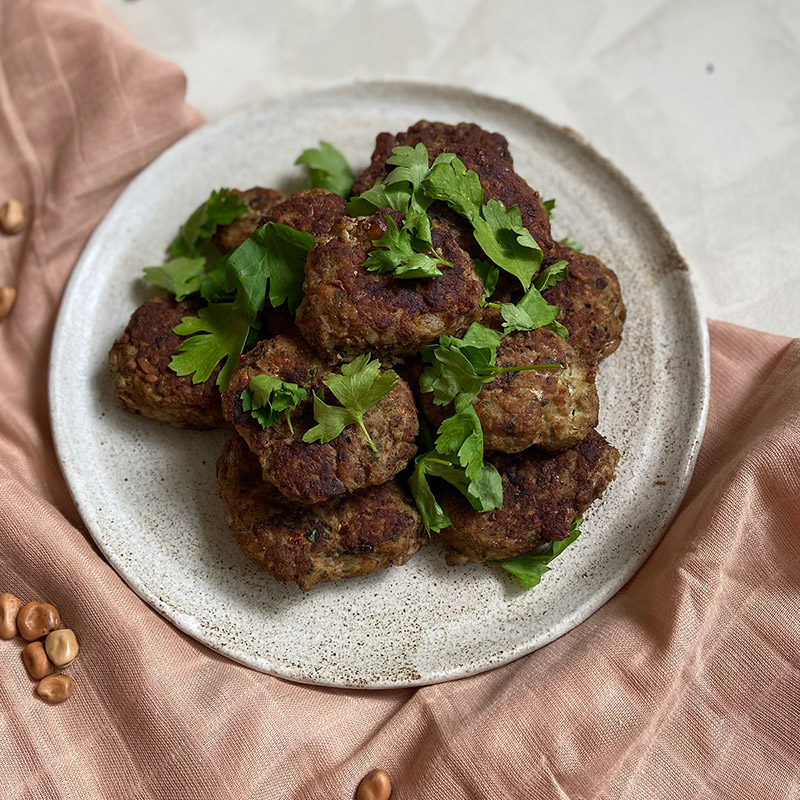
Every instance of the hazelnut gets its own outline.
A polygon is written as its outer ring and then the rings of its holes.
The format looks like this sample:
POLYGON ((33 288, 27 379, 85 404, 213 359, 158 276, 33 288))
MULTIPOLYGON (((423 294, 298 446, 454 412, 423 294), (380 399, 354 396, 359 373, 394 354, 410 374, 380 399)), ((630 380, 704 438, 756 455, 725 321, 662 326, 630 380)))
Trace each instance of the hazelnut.
POLYGON ((41 641, 34 641, 26 645, 22 651, 22 655, 23 663, 32 679, 39 680, 50 674, 54 671, 51 663, 48 658, 43 645, 41 641))
POLYGON ((17 292, 15 288, 11 287, 0 287, 0 319, 2 319, 9 315, 16 299, 17 292))
POLYGON ((72 663, 78 654, 79 648, 78 642, 74 632, 70 629, 60 629, 52 631, 47 635, 44 645, 47 655, 55 666, 59 667, 63 667, 72 663))
POLYGON ((74 690, 74 682, 71 677, 64 674, 57 673, 44 677, 39 683, 36 688, 37 694, 47 701, 54 704, 62 702, 70 697, 74 690))
POLYGON ((365 776, 360 782, 355 795, 355 800, 389 800, 392 790, 391 782, 387 771, 380 769, 374 769, 365 776))
POLYGON ((17 617, 17 625, 20 636, 27 641, 32 641, 43 637, 51 631, 59 627, 60 623, 60 615, 54 606, 45 602, 32 601, 24 605, 20 610, 17 617))
POLYGON ((14 595, 9 593, 4 593, 0 595, 0 638, 5 639, 11 639, 18 635, 17 619, 19 610, 22 606, 21 600, 14 595))
POLYGON ((14 199, 10 199, 0 207, 0 227, 4 233, 11 235, 16 234, 24 230, 27 224, 26 213, 24 205, 18 200, 14 199))

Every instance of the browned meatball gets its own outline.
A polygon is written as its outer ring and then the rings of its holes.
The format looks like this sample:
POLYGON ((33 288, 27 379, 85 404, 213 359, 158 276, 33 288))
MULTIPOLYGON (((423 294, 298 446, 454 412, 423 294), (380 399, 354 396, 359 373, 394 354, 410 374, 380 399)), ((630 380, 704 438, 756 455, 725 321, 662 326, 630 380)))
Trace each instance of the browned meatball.
MULTIPOLYGON (((587 436, 598 422, 599 403, 595 383, 595 373, 561 337, 546 328, 531 331, 511 333, 503 339, 498 349, 496 364, 501 367, 546 364, 560 365, 559 369, 537 370, 503 373, 484 386, 473 403, 483 430, 485 449, 516 453, 535 445, 548 450, 561 450, 576 444, 587 436)), ((421 393, 420 405, 427 418, 437 426, 454 412, 452 406, 443 407, 433 404, 433 393, 421 393)))
POLYGON ((543 267, 563 258, 568 262, 568 277, 542 293, 548 302, 561 308, 558 320, 569 330, 569 341, 589 364, 596 364, 614 352, 620 343, 623 325, 626 318, 626 311, 622 298, 619 283, 615 273, 594 256, 578 252, 558 244, 543 262, 543 267))
POLYGON ((515 457, 496 457, 488 459, 501 471, 503 490, 503 508, 487 513, 477 513, 459 493, 449 487, 441 493, 440 503, 453 523, 440 533, 447 549, 446 558, 448 565, 511 558, 531 551, 546 541, 566 538, 572 523, 604 490, 614 478, 619 452, 596 432, 592 432, 584 441, 574 447, 555 454, 547 454, 533 449, 515 457))
POLYGON ((124 333, 114 344, 109 354, 109 367, 112 374, 114 391, 118 402, 124 409, 181 428, 207 428, 222 427, 225 423, 221 412, 219 391, 216 382, 219 366, 207 381, 193 385, 191 376, 179 376, 169 369, 169 364, 182 339, 172 331, 184 316, 194 316, 204 303, 190 299, 178 302, 171 296, 162 296, 149 299, 134 312, 124 333))
POLYGON ((229 225, 220 226, 212 239, 222 253, 227 253, 240 245, 259 227, 259 220, 268 209, 286 198, 282 193, 274 189, 259 187, 254 187, 245 191, 231 190, 238 195, 241 203, 248 205, 249 210, 229 225))
POLYGON ((298 506, 287 502, 268 484, 263 482, 259 462, 241 438, 235 437, 227 442, 217 466, 220 494, 227 507, 230 529, 245 554, 279 581, 296 581, 302 590, 308 591, 319 583, 366 575, 378 569, 406 563, 419 549, 424 541, 419 515, 394 481, 368 488, 342 498, 311 506, 298 506))
POLYGON ((417 451, 414 442, 418 432, 418 421, 412 394, 407 384, 402 380, 376 405, 364 415, 364 423, 377 448, 377 453, 372 450, 359 427, 351 425, 329 443, 306 443, 302 441, 304 433, 314 426, 312 391, 325 395, 325 403, 338 404, 321 382, 331 370, 299 337, 279 336, 272 340, 262 342, 241 358, 222 400, 225 418, 233 424, 259 459, 262 466, 264 479, 276 487, 286 498, 298 503, 318 503, 364 487, 384 483, 403 469, 417 451), (291 414, 291 429, 284 413, 276 423, 265 429, 242 406, 241 395, 254 376, 266 374, 297 385, 308 390, 308 396, 291 414))
MULTIPOLYGON (((385 210, 370 217, 347 219, 333 229, 333 237, 310 252, 306 263, 305 296, 296 314, 296 321, 303 335, 312 346, 334 358, 346 360, 359 353, 371 352, 387 362, 418 352, 422 346, 446 334, 455 334, 467 329, 480 307, 482 284, 469 257, 455 242, 449 230, 442 224, 435 224, 432 233, 433 248, 453 267, 441 266, 441 277, 414 279, 397 279, 390 273, 368 272, 364 265, 373 242, 383 236, 387 229, 385 210)), ((402 226, 402 215, 392 213, 398 227, 402 226)))
MULTIPOLYGON (((515 172, 505 138, 499 134, 486 132, 477 125, 464 123, 454 126, 422 120, 406 131, 394 135, 383 133, 378 135, 370 166, 357 178, 352 194, 360 194, 373 186, 376 180, 383 179, 393 167, 385 163, 392 153, 392 148, 401 145, 413 146, 421 142, 428 148, 431 163, 442 152, 454 152, 468 169, 477 172, 484 192, 484 202, 493 199, 501 201, 508 207, 519 205, 523 225, 528 229, 545 253, 553 246, 549 216, 539 195, 515 172)), ((474 256, 481 257, 481 250, 474 242, 467 223, 459 219, 457 223, 459 231, 459 244, 474 256)), ((451 221, 458 219, 440 203, 435 203, 430 210, 431 216, 443 216, 451 221)))
POLYGON ((321 188, 316 188, 293 194, 283 201, 274 206, 258 220, 258 226, 271 222, 280 223, 311 234, 319 238, 325 238, 333 226, 345 216, 345 200, 337 194, 321 188))

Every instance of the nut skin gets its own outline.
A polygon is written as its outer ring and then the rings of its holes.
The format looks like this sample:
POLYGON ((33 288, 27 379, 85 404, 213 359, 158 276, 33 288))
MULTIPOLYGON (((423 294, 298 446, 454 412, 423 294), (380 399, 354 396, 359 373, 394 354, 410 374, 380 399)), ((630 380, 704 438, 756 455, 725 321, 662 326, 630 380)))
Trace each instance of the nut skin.
POLYGON ((45 676, 39 683, 36 688, 36 693, 45 700, 52 704, 60 703, 68 699, 72 694, 74 690, 74 681, 67 675, 59 673, 45 676))
POLYGON ((69 665, 75 660, 79 650, 78 642, 74 632, 70 629, 58 629, 50 632, 46 637, 44 647, 49 658, 56 667, 63 667, 69 665))
POLYGON ((27 222, 25 207, 19 200, 14 199, 10 199, 0 207, 0 226, 5 234, 12 235, 19 233, 26 228, 27 222))
POLYGON ((53 673, 54 669, 52 664, 48 658, 43 645, 40 641, 29 642, 23 649, 22 654, 23 662, 31 678, 35 680, 39 680, 53 673))
POLYGON ((0 287, 0 319, 7 317, 10 313, 15 302, 17 293, 16 289, 12 287, 0 287))
POLYGON ((17 618, 22 605, 22 601, 14 595, 9 593, 2 593, 0 596, 0 638, 5 639, 11 639, 18 635, 17 618))
POLYGON ((389 800, 392 790, 391 782, 387 771, 380 769, 374 769, 365 776, 360 782, 355 795, 355 800, 389 800))
POLYGON ((61 622, 59 613, 53 605, 45 602, 31 601, 23 606, 20 610, 17 617, 17 625, 20 636, 27 641, 32 641, 44 637, 52 630, 58 628, 61 622))

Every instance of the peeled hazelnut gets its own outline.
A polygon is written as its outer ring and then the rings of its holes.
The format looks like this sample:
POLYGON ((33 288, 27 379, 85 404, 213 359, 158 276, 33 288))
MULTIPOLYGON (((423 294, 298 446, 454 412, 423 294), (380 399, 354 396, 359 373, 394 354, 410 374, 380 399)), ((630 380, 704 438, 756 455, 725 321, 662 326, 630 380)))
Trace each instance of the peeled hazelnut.
POLYGON ((26 645, 22 651, 22 658, 25 666, 32 679, 39 680, 50 674, 54 671, 51 662, 49 661, 43 645, 40 641, 35 641, 26 645))
POLYGON ((365 776, 360 782, 355 795, 355 800, 388 800, 392 791, 391 781, 387 772, 381 769, 374 769, 365 776))
POLYGON ((77 639, 74 632, 70 629, 60 629, 52 631, 47 635, 44 646, 47 654, 53 664, 59 667, 64 667, 72 663, 78 654, 79 647, 77 639))
POLYGON ((0 319, 4 318, 9 315, 16 299, 17 292, 15 288, 11 287, 0 287, 0 319))
POLYGON ((0 226, 4 233, 11 235, 21 232, 26 226, 27 222, 25 208, 23 204, 18 200, 14 199, 10 199, 0 207, 0 226))
POLYGON ((60 625, 60 615, 54 606, 45 602, 33 601, 24 605, 20 610, 17 617, 17 625, 20 635, 27 641, 32 641, 43 637, 60 625))
POLYGON ((21 600, 12 594, 8 593, 4 593, 0 595, 0 638, 5 639, 12 639, 18 634, 17 621, 18 613, 22 605, 21 600))
POLYGON ((74 690, 74 681, 68 675, 60 674, 53 674, 43 678, 36 687, 36 691, 38 695, 47 701, 54 704, 62 702, 70 697, 74 690))

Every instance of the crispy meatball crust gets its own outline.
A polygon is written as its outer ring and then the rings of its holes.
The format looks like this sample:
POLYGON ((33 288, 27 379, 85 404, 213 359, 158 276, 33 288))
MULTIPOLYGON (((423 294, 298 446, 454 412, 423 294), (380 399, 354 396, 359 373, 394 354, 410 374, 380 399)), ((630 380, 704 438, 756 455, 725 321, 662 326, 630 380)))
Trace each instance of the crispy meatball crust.
POLYGON ((589 364, 596 364, 613 353, 619 345, 626 314, 618 280, 615 273, 594 256, 578 252, 558 244, 543 261, 543 268, 562 258, 568 262, 568 277, 544 291, 543 295, 548 302, 562 308, 557 320, 569 330, 569 341, 589 364))
MULTIPOLYGON (((499 134, 487 132, 476 125, 464 123, 454 126, 422 120, 404 132, 394 135, 383 133, 378 135, 370 166, 358 178, 353 188, 353 194, 360 194, 373 186, 376 180, 383 179, 393 167, 385 162, 391 155, 392 148, 401 145, 413 146, 421 142, 428 148, 431 163, 442 152, 454 152, 468 169, 477 173, 484 191, 484 202, 493 199, 502 201, 506 207, 519 206, 523 224, 531 233, 545 253, 553 246, 549 217, 540 196, 514 170, 506 139, 499 134)), ((475 243, 467 223, 454 215, 441 203, 435 203, 430 210, 431 215, 443 217, 451 221, 458 220, 459 244, 474 256, 480 257, 482 251, 475 243)))
MULTIPOLYGON (((558 335, 547 329, 511 333, 502 340, 497 352, 497 366, 518 366, 540 364, 560 364, 560 369, 513 372, 502 374, 483 387, 473 404, 483 429, 485 449, 515 454, 535 445, 548 450, 560 450, 573 446, 585 438, 597 424, 599 407, 594 368, 587 366, 573 349, 558 335)), ((450 407, 435 406, 432 393, 419 394, 420 405, 427 418, 437 426, 455 411, 450 407)))
POLYGON ((279 581, 296 582, 304 592, 320 583, 366 575, 378 569, 406 563, 420 548, 424 541, 420 517, 395 481, 368 488, 342 498, 311 506, 298 506, 287 502, 268 484, 263 482, 259 462, 241 438, 235 437, 227 442, 217 466, 220 494, 227 508, 230 529, 245 554, 279 581))
POLYGON ((447 548, 446 561, 452 565, 473 562, 511 558, 531 551, 546 541, 566 538, 571 524, 604 490, 614 478, 619 452, 595 431, 577 445, 553 455, 531 450, 512 458, 501 456, 488 459, 499 469, 502 478, 504 501, 503 509, 481 514, 474 511, 461 495, 449 488, 442 493, 440 503, 453 523, 440 534, 447 548))
POLYGON ((323 237, 344 217, 346 202, 341 196, 324 189, 316 188, 292 194, 282 202, 275 205, 257 221, 259 227, 269 222, 280 223, 304 232, 310 233, 318 238, 323 237))
MULTIPOLYGON (((469 326, 480 308, 482 284, 469 257, 456 243, 448 228, 440 223, 433 224, 432 239, 436 252, 454 266, 443 266, 441 277, 405 280, 367 270, 364 265, 373 242, 383 236, 387 229, 386 217, 389 212, 381 211, 370 217, 348 218, 334 228, 332 239, 310 251, 306 264, 305 295, 296 315, 296 321, 304 337, 314 348, 329 354, 330 358, 346 360, 360 353, 371 352, 387 362, 418 352, 422 346, 438 339, 441 335, 461 332, 469 326)), ((400 228, 403 215, 391 214, 400 228)))
POLYGON ((348 426, 338 437, 327 443, 303 443, 303 434, 314 425, 312 392, 325 393, 325 402, 336 404, 335 398, 327 393, 322 381, 331 370, 301 339, 281 336, 262 342, 241 358, 222 400, 224 417, 231 422, 260 460, 264 479, 276 487, 287 499, 300 503, 318 503, 365 487, 384 483, 403 469, 417 451, 414 442, 418 432, 418 420, 411 390, 403 380, 364 416, 364 423, 378 450, 373 452, 360 429, 354 425, 348 426), (291 413, 292 432, 284 415, 271 427, 263 429, 250 413, 243 410, 240 396, 252 378, 260 374, 267 374, 298 385, 308 390, 308 397, 291 413))
POLYGON ((285 196, 277 190, 257 186, 245 191, 231 190, 239 196, 240 202, 248 206, 249 210, 229 225, 219 227, 213 238, 214 242, 222 253, 228 253, 243 243, 258 227, 260 218, 274 205, 284 200, 285 196))
POLYGON ((173 296, 159 296, 148 300, 134 312, 122 336, 116 340, 110 352, 108 361, 116 399, 125 410, 182 428, 208 429, 226 425, 220 408, 220 397, 216 382, 219 366, 207 381, 194 385, 190 376, 178 376, 168 368, 182 338, 172 331, 183 317, 195 315, 202 304, 192 300, 177 302, 173 296))

